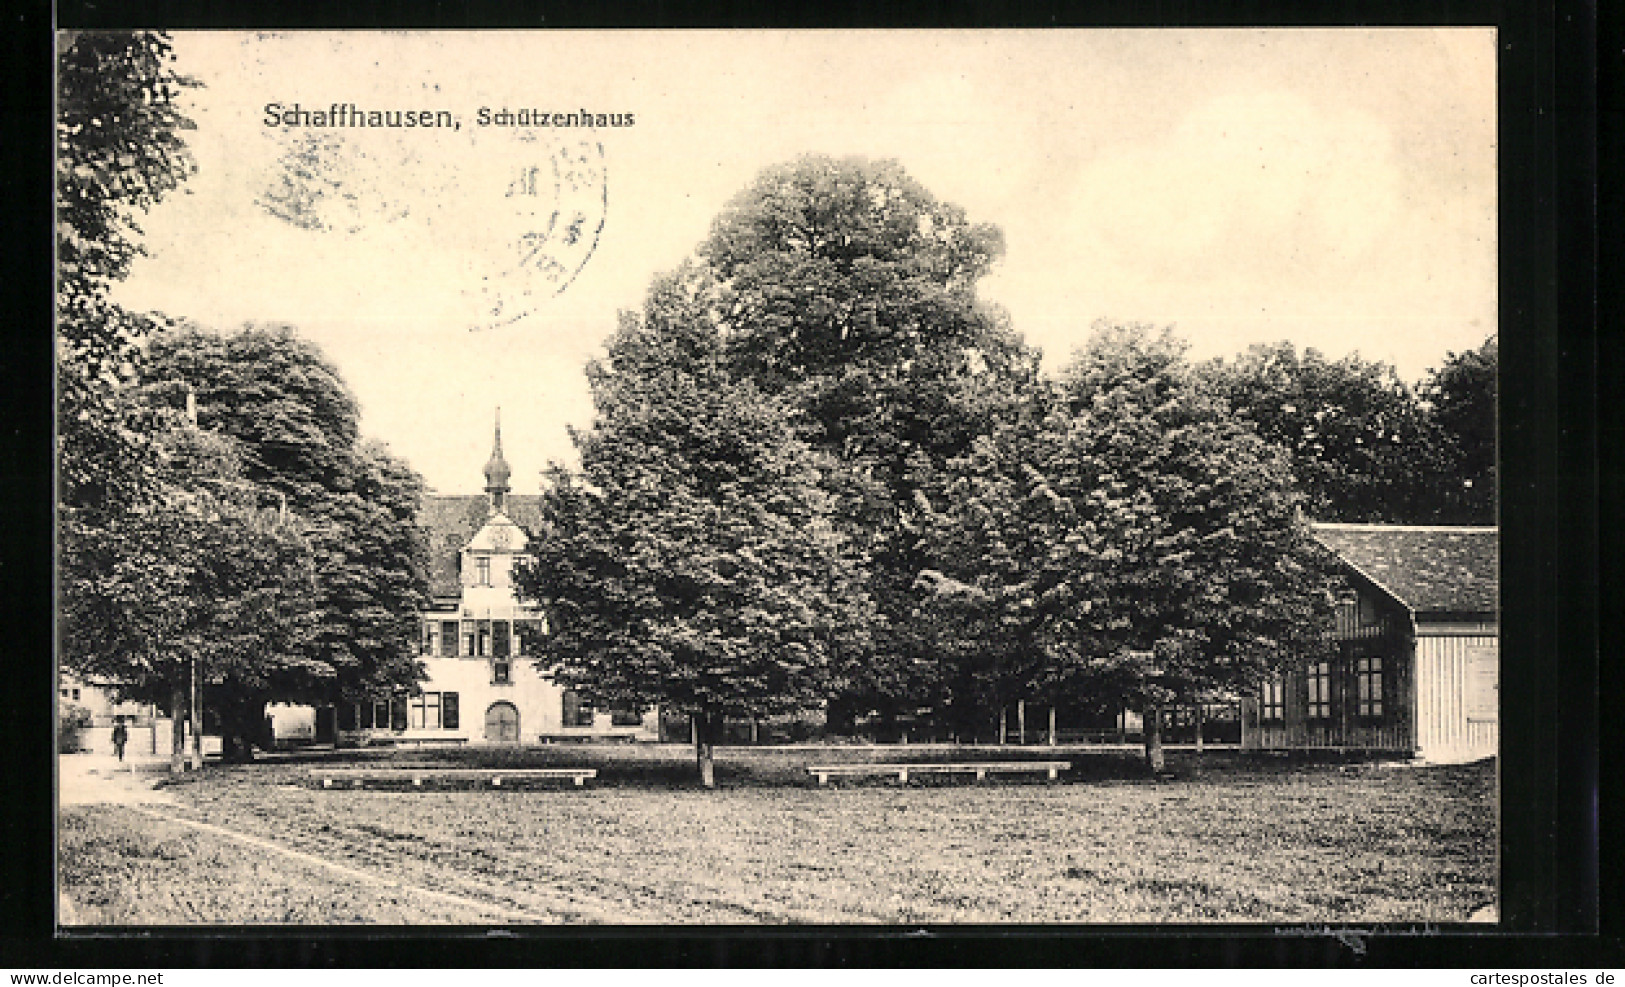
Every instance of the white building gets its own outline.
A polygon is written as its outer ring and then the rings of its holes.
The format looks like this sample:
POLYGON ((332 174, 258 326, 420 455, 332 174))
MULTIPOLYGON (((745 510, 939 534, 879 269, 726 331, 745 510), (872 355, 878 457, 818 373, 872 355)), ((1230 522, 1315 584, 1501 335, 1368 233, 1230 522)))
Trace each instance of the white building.
POLYGON ((527 744, 574 737, 621 737, 644 740, 658 739, 658 714, 591 709, 571 691, 555 683, 533 657, 535 638, 547 631, 543 610, 523 604, 515 596, 511 572, 540 527, 538 498, 509 495, 510 468, 503 457, 498 423, 493 451, 485 468, 486 496, 425 496, 423 523, 429 534, 432 603, 421 615, 420 656, 429 674, 417 692, 370 704, 350 704, 337 710, 338 732, 344 742, 429 741, 503 744, 527 744))

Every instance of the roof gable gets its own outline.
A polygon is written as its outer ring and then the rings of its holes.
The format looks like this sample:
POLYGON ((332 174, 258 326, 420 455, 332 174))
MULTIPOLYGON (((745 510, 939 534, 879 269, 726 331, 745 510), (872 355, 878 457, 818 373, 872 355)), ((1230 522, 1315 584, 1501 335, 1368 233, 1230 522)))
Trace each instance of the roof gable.
POLYGON ((479 531, 467 545, 467 549, 488 552, 501 552, 522 553, 528 544, 528 534, 504 512, 499 512, 489 516, 479 531))
POLYGON ((1314 537, 1356 571, 1417 614, 1495 614, 1498 610, 1499 567, 1498 528, 1488 527, 1409 526, 1347 524, 1313 524, 1314 537))
MULTIPOLYGON (((427 532, 429 557, 429 578, 431 595, 438 599, 459 597, 462 591, 458 567, 459 554, 482 529, 491 516, 489 497, 485 495, 431 495, 424 495, 420 522, 427 532)), ((505 498, 505 514, 533 536, 541 527, 541 497, 537 495, 510 495, 505 498)))

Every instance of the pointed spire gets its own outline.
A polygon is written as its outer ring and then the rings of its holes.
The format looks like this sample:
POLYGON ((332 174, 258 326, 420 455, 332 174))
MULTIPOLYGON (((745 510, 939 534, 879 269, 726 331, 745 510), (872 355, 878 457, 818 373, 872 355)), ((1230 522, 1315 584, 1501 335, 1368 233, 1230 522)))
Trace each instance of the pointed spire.
POLYGON ((512 472, 502 454, 500 419, 500 407, 496 413, 496 420, 493 451, 484 471, 487 481, 486 490, 490 498, 490 504, 492 512, 499 512, 505 510, 505 497, 509 489, 508 482, 512 472))

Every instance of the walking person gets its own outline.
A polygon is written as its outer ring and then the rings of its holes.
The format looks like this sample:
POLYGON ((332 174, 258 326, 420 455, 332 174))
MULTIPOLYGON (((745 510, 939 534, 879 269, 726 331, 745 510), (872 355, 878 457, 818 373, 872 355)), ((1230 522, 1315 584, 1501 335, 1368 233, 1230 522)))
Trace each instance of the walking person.
POLYGON ((116 717, 112 735, 112 742, 118 762, 123 762, 125 748, 128 738, 128 733, 123 717, 116 717))

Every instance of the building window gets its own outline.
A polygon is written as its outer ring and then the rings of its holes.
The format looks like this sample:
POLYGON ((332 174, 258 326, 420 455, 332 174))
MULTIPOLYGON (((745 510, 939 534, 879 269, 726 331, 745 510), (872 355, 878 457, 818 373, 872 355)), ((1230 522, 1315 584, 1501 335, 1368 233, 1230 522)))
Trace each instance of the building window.
POLYGON ((372 703, 372 717, 366 726, 370 728, 385 729, 389 728, 391 720, 390 704, 386 699, 372 703))
POLYGON ((1383 673, 1381 656, 1372 655, 1356 656, 1357 713, 1361 717, 1374 719, 1383 717, 1383 673))
POLYGON ((460 728, 460 709, 459 694, 455 692, 444 692, 441 698, 441 716, 444 729, 453 730, 460 728))
POLYGON ((1285 690, 1283 681, 1279 678, 1263 683, 1261 691, 1261 720, 1280 722, 1285 720, 1284 700, 1285 690))
POLYGON ((435 637, 434 624, 430 621, 425 621, 422 626, 421 654, 428 656, 433 656, 435 652, 435 637))
POLYGON ((511 640, 508 621, 493 621, 492 628, 492 656, 499 659, 507 659, 511 650, 510 646, 511 640))
POLYGON ((611 722, 613 726, 621 727, 634 726, 641 726, 643 717, 640 711, 629 706, 617 705, 611 709, 611 722))
POLYGON ((465 620, 461 622, 462 639, 463 643, 462 654, 471 657, 479 656, 477 649, 477 637, 475 631, 475 622, 471 620, 465 620))
POLYGON ((487 555, 476 556, 475 563, 476 568, 475 581, 475 586, 491 586, 491 560, 487 555))
POLYGON ((59 689, 60 697, 64 699, 69 698, 70 694, 70 690, 65 687, 59 689))
POLYGON ((544 626, 541 620, 534 619, 519 619, 514 621, 513 627, 515 636, 515 653, 536 654, 540 651, 540 638, 544 631, 544 626))
POLYGON ((562 697, 562 724, 566 727, 591 727, 594 723, 594 710, 591 705, 583 702, 578 693, 573 690, 566 690, 562 697))
POLYGON ((1309 664, 1307 671, 1308 700, 1307 711, 1307 718, 1313 720, 1327 720, 1331 718, 1331 674, 1329 661, 1322 661, 1309 664))
POLYGON ((504 659, 500 661, 493 661, 492 666, 492 680, 493 684, 509 684, 511 680, 511 672, 510 663, 504 659))
POLYGON ((410 725, 412 729, 427 730, 441 729, 440 692, 428 692, 412 697, 410 707, 410 725))
POLYGON ((440 625, 440 639, 441 655, 445 657, 456 657, 458 653, 458 623, 454 621, 442 621, 440 625))

